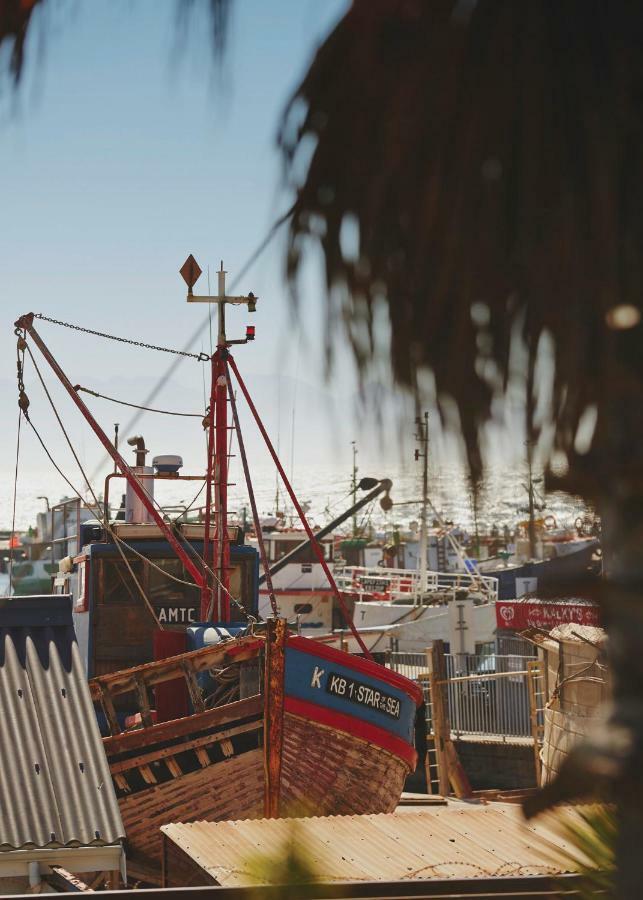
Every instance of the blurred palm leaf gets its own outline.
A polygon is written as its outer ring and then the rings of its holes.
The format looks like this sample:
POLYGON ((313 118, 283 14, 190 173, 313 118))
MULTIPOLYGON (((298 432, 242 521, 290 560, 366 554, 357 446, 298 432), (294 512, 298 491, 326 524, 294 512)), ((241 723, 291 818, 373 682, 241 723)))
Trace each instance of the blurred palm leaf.
MULTIPOLYGON (((555 3, 518 3, 505 0, 354 0, 351 9, 318 51, 285 116, 279 135, 288 177, 297 194, 290 232, 289 277, 295 282, 310 239, 321 244, 325 262, 331 328, 340 324, 363 371, 374 355, 373 324, 378 302, 385 304, 392 325, 392 366, 397 382, 416 388, 418 366, 434 372, 439 397, 455 399, 474 474, 479 471, 478 428, 492 413, 492 400, 512 376, 522 385, 530 425, 537 430, 544 420, 554 422, 557 443, 571 455, 580 418, 590 404, 599 404, 599 426, 593 463, 576 460, 578 476, 592 477, 607 448, 627 467, 628 450, 603 431, 601 413, 616 389, 625 399, 640 389, 643 366, 641 327, 617 334, 612 328, 615 307, 642 302, 643 288, 643 168, 638 164, 643 150, 643 4, 626 0, 559 0, 555 3), (550 390, 534 379, 539 343, 544 334, 554 337, 555 377, 550 390), (357 230, 360 251, 350 242, 345 239, 357 230), (536 391, 541 390, 540 423, 536 414, 536 391)), ((624 411, 631 441, 642 427, 629 405, 624 411)), ((441 412, 457 422, 444 399, 441 412)))
POLYGON ((567 868, 578 872, 582 877, 582 884, 575 883, 573 890, 583 897, 594 897, 597 891, 603 896, 610 897, 615 896, 614 878, 615 874, 615 854, 617 835, 617 826, 616 813, 612 807, 601 805, 594 805, 575 810, 574 818, 561 817, 557 827, 566 843, 573 850, 560 854, 567 868))

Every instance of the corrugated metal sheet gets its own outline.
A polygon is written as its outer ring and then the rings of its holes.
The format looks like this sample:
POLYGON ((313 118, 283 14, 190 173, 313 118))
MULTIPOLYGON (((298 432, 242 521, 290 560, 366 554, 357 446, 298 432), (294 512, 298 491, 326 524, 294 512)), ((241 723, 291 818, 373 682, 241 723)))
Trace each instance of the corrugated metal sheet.
POLYGON ((437 808, 414 812, 360 816, 180 824, 164 825, 161 831, 222 886, 241 886, 255 883, 258 857, 278 858, 292 841, 298 845, 314 869, 323 874, 322 881, 392 881, 412 879, 456 878, 522 875, 556 875, 571 871, 560 856, 566 845, 546 817, 534 823, 525 823, 519 808, 512 804, 491 804, 487 806, 456 808, 437 808))
POLYGON ((30 847, 48 847, 113 844, 125 835, 72 623, 70 596, 4 598, 0 600, 0 720, 2 727, 0 746, 0 851, 30 847))

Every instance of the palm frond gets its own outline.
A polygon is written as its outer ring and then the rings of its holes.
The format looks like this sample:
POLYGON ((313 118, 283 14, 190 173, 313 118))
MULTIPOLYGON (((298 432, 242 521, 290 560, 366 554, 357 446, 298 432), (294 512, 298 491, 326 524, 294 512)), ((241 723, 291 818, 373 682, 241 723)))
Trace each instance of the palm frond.
POLYGON ((12 44, 9 56, 9 71, 15 84, 19 81, 23 69, 25 46, 25 42, 34 11, 46 1, 44 0, 0 0, 0 48, 4 42, 12 44))
POLYGON ((521 382, 528 418, 534 431, 553 421, 558 445, 572 456, 579 420, 590 404, 598 404, 599 420, 593 459, 575 459, 576 475, 592 475, 607 453, 627 467, 630 450, 608 433, 602 413, 616 394, 624 400, 630 442, 643 434, 631 402, 640 390, 643 371, 642 328, 615 332, 619 308, 629 303, 640 309, 643 286, 643 168, 638 164, 643 148, 643 5, 629 0, 561 0, 555 3, 516 3, 512 0, 356 0, 318 52, 286 111, 279 135, 288 180, 297 195, 289 240, 288 274, 294 286, 309 242, 321 244, 325 261, 331 328, 338 325, 352 343, 358 365, 365 371, 372 359, 373 343, 354 340, 356 331, 372 334, 374 311, 381 300, 387 305, 392 331, 392 365, 397 382, 416 390, 418 367, 433 370, 438 396, 455 399, 473 471, 479 472, 478 427, 492 415, 493 398, 513 379, 521 382), (539 398, 535 374, 541 337, 553 337, 556 373, 548 396, 539 398), (346 254, 343 242, 348 222, 359 229, 359 252, 346 254))

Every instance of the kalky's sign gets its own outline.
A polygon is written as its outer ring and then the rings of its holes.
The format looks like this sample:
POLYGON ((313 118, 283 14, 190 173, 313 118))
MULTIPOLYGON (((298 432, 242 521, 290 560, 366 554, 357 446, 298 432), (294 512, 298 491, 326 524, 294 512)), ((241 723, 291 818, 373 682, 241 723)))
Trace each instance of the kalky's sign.
POLYGON ((514 600, 512 601, 496 601, 496 620, 498 628, 519 631, 530 628, 537 628, 546 631, 563 624, 570 624, 600 626, 599 606, 591 604, 564 602, 526 601, 514 600))

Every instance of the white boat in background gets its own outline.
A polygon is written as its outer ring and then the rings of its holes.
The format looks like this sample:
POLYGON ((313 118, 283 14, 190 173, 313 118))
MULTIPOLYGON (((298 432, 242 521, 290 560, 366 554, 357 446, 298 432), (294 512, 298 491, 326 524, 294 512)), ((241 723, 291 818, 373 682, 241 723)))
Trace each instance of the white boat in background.
MULTIPOLYGON (((264 532, 264 541, 269 563, 271 567, 302 544, 306 544, 281 568, 272 574, 272 584, 280 615, 287 618, 289 622, 297 622, 301 633, 310 636, 330 632, 333 627, 333 594, 322 566, 310 545, 303 529, 287 528, 277 528, 264 532)), ((271 614, 269 590, 265 587, 259 587, 259 615, 265 619, 271 614)), ((332 566, 334 559, 334 542, 332 536, 319 540, 326 561, 332 566)), ((257 538, 251 535, 246 538, 247 545, 257 547, 257 538)))
MULTIPOLYGON (((393 648, 406 652, 423 652, 432 640, 441 639, 461 653, 477 653, 480 647, 495 642, 498 579, 469 572, 458 573, 381 568, 346 567, 335 571, 336 582, 344 597, 353 607, 353 622, 369 650, 379 652, 393 648)), ((341 629, 325 639, 356 652, 357 643, 347 630, 341 629)))

